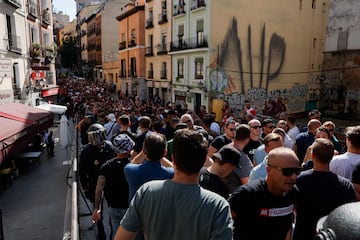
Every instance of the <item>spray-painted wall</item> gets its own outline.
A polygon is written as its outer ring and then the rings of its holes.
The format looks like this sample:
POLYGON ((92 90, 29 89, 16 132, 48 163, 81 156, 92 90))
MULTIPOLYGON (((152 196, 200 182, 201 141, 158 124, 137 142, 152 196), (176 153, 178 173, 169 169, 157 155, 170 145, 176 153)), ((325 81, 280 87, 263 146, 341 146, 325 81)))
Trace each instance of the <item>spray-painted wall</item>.
POLYGON ((209 73, 209 89, 214 97, 228 100, 234 110, 242 110, 244 100, 249 99, 259 112, 268 115, 276 115, 281 111, 286 110, 291 113, 304 112, 308 98, 308 83, 315 71, 320 73, 325 40, 325 36, 328 1, 317 1, 317 6, 312 6, 311 1, 282 0, 268 1, 255 0, 251 1, 241 0, 235 1, 226 0, 212 2, 211 35, 210 45, 212 49, 211 66, 209 73))

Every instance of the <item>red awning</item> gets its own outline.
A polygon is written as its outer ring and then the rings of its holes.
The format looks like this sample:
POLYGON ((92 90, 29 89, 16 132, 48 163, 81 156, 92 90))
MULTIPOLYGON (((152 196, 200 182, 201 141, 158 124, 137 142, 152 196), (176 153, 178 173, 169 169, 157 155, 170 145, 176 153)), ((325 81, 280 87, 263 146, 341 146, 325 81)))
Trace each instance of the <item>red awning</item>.
POLYGON ((0 165, 4 159, 14 157, 18 154, 31 143, 32 143, 37 133, 42 134, 44 130, 52 126, 53 124, 53 113, 22 104, 18 103, 7 103, 9 104, 0 105, 0 148, 1 152, 0 157, 0 165))

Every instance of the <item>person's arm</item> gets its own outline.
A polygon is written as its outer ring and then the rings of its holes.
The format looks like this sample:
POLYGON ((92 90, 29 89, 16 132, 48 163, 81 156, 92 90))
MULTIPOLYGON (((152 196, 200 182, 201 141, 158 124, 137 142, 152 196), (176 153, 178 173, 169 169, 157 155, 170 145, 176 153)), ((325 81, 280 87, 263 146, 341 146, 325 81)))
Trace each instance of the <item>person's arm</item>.
POLYGON ((137 234, 137 232, 132 232, 128 231, 124 228, 121 226, 120 226, 117 231, 115 236, 114 240, 131 240, 135 239, 135 238, 137 234))
POLYGON ((146 157, 145 153, 142 151, 139 153, 135 155, 135 152, 133 151, 134 156, 132 156, 131 164, 132 163, 137 164, 141 164, 145 161, 146 157))
POLYGON ((161 165, 165 167, 173 167, 173 163, 165 157, 164 157, 159 161, 161 161, 161 165))
POLYGON ((212 158, 214 153, 215 153, 219 150, 212 146, 209 146, 208 151, 208 157, 211 157, 212 158))
POLYGON ((94 209, 92 217, 93 222, 96 223, 100 220, 101 216, 101 212, 100 205, 102 198, 103 189, 104 189, 106 183, 106 179, 105 176, 101 175, 99 175, 95 192, 94 209))

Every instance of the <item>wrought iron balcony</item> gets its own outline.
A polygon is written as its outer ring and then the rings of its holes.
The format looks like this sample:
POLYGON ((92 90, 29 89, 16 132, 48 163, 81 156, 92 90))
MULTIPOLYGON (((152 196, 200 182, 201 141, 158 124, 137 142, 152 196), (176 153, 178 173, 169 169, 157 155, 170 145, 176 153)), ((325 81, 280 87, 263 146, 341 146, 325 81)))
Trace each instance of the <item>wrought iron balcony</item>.
POLYGON ((163 24, 168 22, 167 16, 166 12, 164 12, 159 14, 158 15, 158 24, 163 24))
POLYGON ((160 70, 160 78, 163 79, 167 79, 167 71, 166 70, 162 70, 161 72, 160 70))
POLYGON ((8 50, 12 52, 19 53, 21 53, 22 50, 20 46, 20 42, 21 38, 19 36, 12 34, 8 34, 8 40, 7 38, 8 44, 8 50))
POLYGON ((44 9, 42 13, 42 24, 49 25, 50 25, 50 15, 49 11, 48 13, 49 9, 44 9))
POLYGON ((149 29, 154 27, 153 22, 153 18, 148 18, 150 19, 146 20, 146 27, 144 28, 149 29))
POLYGON ((136 45, 136 40, 132 39, 132 41, 131 39, 128 45, 128 47, 135 47, 136 45))
POLYGON ((166 54, 168 53, 168 49, 166 45, 167 44, 158 44, 157 47, 157 55, 161 55, 166 54))
POLYGON ((194 10, 199 8, 206 7, 205 0, 198 0, 194 2, 193 1, 191 8, 191 10, 194 10))
POLYGON ((184 14, 186 13, 185 9, 185 5, 184 1, 180 1, 178 5, 173 5, 173 16, 175 16, 179 15, 184 14))
POLYGON ((119 42, 119 50, 122 50, 126 48, 126 41, 121 41, 123 42, 119 42))
POLYGON ((21 8, 22 5, 20 0, 5 0, 5 2, 7 2, 17 8, 21 8))
POLYGON ((192 38, 184 39, 180 41, 172 41, 171 43, 171 47, 170 51, 179 51, 189 49, 203 48, 207 48, 208 47, 208 43, 206 39, 206 37, 198 38, 200 37, 194 37, 196 38, 192 38))
POLYGON ((150 47, 146 47, 145 54, 145 56, 153 56, 154 55, 153 51, 153 47, 152 46, 150 47))
POLYGON ((30 1, 28 9, 29 16, 30 15, 34 17, 37 18, 38 16, 37 4, 35 2, 31 1, 30 1))

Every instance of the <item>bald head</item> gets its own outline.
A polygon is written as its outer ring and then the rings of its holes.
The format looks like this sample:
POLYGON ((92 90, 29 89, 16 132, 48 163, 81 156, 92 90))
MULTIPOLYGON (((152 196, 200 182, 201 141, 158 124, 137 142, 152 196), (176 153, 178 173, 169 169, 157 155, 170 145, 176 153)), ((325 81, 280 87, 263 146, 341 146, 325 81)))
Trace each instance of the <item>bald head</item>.
POLYGON ((321 126, 321 122, 317 119, 312 119, 308 122, 307 126, 308 124, 308 128, 309 132, 312 132, 313 133, 317 128, 321 126))
POLYGON ((293 150, 286 147, 277 147, 279 148, 275 148, 270 151, 268 157, 268 162, 269 164, 281 167, 295 167, 299 165, 299 161, 298 158, 293 150))

